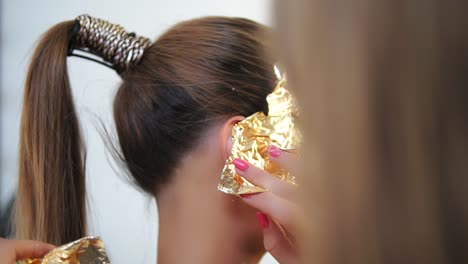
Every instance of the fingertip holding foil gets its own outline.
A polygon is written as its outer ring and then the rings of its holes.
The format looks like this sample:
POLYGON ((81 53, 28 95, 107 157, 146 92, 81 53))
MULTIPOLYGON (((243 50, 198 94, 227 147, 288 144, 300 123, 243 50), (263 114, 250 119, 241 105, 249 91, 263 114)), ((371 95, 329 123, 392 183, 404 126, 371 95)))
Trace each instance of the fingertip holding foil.
POLYGON ((245 160, 251 164, 267 171, 271 174, 283 180, 291 182, 295 184, 295 177, 288 172, 269 160, 268 155, 268 146, 273 145, 283 150, 294 150, 298 148, 302 140, 301 134, 296 124, 299 117, 299 109, 293 96, 290 91, 286 89, 286 79, 285 75, 281 75, 275 66, 275 71, 279 77, 277 84, 273 92, 267 96, 267 100, 269 108, 269 112, 267 116, 262 112, 255 113, 233 126, 232 131, 232 146, 231 153, 225 164, 221 176, 221 180, 218 186, 218 190, 230 194, 240 195, 241 194, 264 192, 264 189, 255 185, 236 173, 233 160, 237 158, 245 160))

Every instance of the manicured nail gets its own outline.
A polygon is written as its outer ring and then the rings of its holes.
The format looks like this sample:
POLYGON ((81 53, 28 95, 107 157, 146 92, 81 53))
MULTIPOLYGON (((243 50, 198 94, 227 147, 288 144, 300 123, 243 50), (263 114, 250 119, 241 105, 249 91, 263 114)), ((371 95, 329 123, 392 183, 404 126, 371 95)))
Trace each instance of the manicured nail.
POLYGON ((246 171, 248 169, 249 165, 246 161, 236 158, 233 162, 236 168, 241 171, 246 171))
POLYGON ((272 145, 273 146, 269 146, 268 149, 269 155, 276 158, 279 157, 282 151, 277 147, 272 145))
POLYGON ((269 221, 267 215, 261 212, 258 212, 256 213, 257 219, 259 223, 262 228, 268 228, 269 224, 269 221))

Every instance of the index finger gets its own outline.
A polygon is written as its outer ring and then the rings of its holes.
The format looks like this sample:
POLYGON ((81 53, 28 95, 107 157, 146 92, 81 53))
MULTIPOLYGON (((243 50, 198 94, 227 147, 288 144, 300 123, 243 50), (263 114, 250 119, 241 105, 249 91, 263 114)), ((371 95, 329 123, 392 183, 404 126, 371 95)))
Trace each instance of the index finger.
POLYGON ((293 175, 297 175, 299 168, 298 170, 299 163, 299 159, 296 154, 290 152, 285 150, 282 150, 277 147, 273 145, 272 145, 268 147, 269 159, 293 175))
POLYGON ((250 182, 267 190, 281 197, 289 200, 293 200, 297 191, 297 187, 290 182, 284 181, 253 165, 252 165, 246 161, 236 158, 233 162, 236 168, 236 173, 243 177, 250 182))

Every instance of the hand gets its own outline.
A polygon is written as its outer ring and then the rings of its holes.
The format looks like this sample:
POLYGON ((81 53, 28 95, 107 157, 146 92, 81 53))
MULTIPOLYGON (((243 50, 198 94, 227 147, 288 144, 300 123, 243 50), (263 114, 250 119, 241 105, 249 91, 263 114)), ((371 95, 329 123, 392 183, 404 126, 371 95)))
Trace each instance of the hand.
MULTIPOLYGON (((257 213, 258 220, 263 229, 265 249, 280 263, 299 263, 299 257, 294 242, 294 235, 296 232, 296 217, 299 211, 298 207, 293 201, 296 194, 296 186, 271 175, 267 172, 252 165, 245 161, 237 158, 234 162, 237 173, 256 185, 268 190, 267 192, 251 194, 240 195, 243 201, 253 207, 261 211, 257 213)), ((287 152, 272 146, 269 149, 269 159, 294 174, 296 171, 297 157, 287 152)))
POLYGON ((27 240, 11 240, 0 238, 0 263, 13 264, 17 261, 28 258, 40 258, 48 252, 55 248, 55 246, 41 242, 37 241, 27 240))

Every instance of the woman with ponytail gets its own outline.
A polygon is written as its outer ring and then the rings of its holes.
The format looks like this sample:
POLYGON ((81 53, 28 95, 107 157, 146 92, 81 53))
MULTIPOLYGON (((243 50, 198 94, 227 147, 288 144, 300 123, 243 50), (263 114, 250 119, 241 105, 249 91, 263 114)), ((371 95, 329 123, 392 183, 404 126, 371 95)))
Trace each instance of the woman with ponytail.
POLYGON ((260 111, 268 113, 266 97, 277 84, 273 68, 274 61, 269 52, 268 28, 247 19, 219 17, 209 17, 191 20, 177 24, 153 42, 148 39, 126 31, 120 26, 84 14, 75 20, 58 24, 45 33, 35 50, 28 73, 25 87, 21 129, 20 166, 16 215, 16 231, 18 239, 29 239, 59 245, 87 236, 85 192, 85 150, 75 109, 67 69, 67 56, 74 55, 79 50, 99 56, 103 61, 92 59, 115 70, 122 80, 113 103, 114 118, 118 137, 118 155, 137 186, 143 191, 155 197, 159 208, 158 263, 257 263, 264 253, 262 230, 258 227, 255 210, 239 198, 216 191, 220 173, 229 154, 232 126, 245 117, 260 111))

